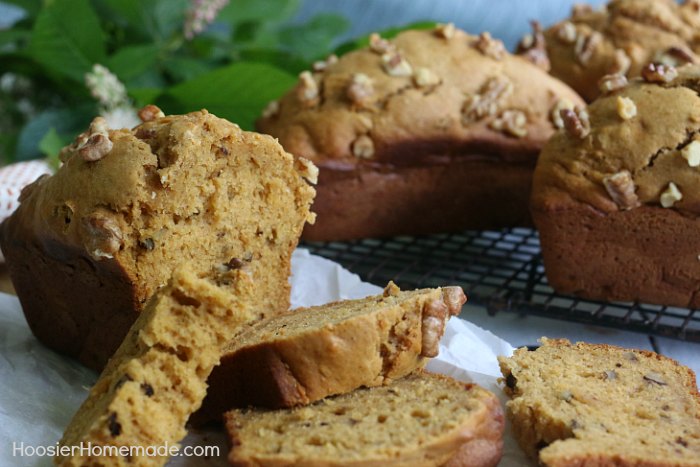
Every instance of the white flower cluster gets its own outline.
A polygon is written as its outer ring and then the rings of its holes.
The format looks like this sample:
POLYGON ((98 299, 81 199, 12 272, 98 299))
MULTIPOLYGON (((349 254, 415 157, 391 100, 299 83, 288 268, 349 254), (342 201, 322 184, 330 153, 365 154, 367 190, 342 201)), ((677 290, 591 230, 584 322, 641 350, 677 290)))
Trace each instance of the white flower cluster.
POLYGON ((189 8, 186 14, 186 20, 184 26, 184 35, 186 39, 190 40, 203 31, 207 25, 213 22, 220 10, 224 8, 229 2, 229 0, 191 0, 189 8))
POLYGON ((126 88, 120 80, 104 66, 99 64, 94 64, 91 72, 85 73, 85 82, 92 95, 100 104, 100 115, 106 119, 107 123, 110 128, 132 128, 140 123, 136 112, 127 94, 126 88))

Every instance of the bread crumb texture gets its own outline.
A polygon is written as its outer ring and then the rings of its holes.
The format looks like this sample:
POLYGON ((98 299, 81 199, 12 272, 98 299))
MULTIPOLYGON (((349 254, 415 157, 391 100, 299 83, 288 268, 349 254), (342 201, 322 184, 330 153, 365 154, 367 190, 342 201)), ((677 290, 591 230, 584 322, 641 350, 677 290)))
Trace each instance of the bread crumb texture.
POLYGON ((235 466, 287 466, 298 465, 319 466, 364 465, 427 466, 450 465, 449 460, 458 455, 461 448, 471 445, 473 456, 468 464, 453 464, 479 466, 496 465, 500 458, 502 446, 503 418, 500 405, 494 395, 475 385, 461 383, 450 378, 418 371, 387 386, 360 389, 351 393, 323 400, 306 407, 269 411, 255 409, 230 411, 226 417, 226 423, 233 445, 229 459, 235 466))
MULTIPOLYGON (((254 318, 251 303, 256 285, 245 271, 212 272, 208 277, 199 277, 189 267, 183 266, 175 271, 169 284, 152 298, 91 390, 88 397, 70 423, 61 441, 61 446, 77 446, 126 447, 175 446, 186 434, 185 424, 190 414, 198 408, 205 395, 207 377, 218 362, 225 344, 244 324, 254 318)), ((77 450, 72 456, 54 458, 56 464, 62 466, 80 466, 89 465, 112 466, 132 465, 163 466, 169 457, 148 456, 143 452, 124 457, 108 451, 98 457, 77 450)))
POLYGON ((531 456, 547 466, 615 465, 620 466, 700 466, 700 400, 693 372, 675 361, 652 352, 626 349, 607 345, 597 345, 542 338, 540 347, 534 352, 522 347, 510 358, 499 358, 507 393, 513 398, 505 405, 516 436, 522 448, 531 456))

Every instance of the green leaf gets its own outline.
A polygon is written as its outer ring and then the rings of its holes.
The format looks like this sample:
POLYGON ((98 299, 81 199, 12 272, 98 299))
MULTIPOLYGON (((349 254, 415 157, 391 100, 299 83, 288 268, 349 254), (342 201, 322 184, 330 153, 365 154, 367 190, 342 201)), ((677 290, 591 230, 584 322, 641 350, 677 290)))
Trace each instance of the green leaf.
POLYGON ((173 87, 158 100, 158 104, 166 113, 185 113, 196 110, 205 109, 218 116, 239 124, 243 129, 254 129, 254 122, 268 102, 278 98, 294 84, 296 80, 294 76, 268 64, 247 62, 239 62, 202 75, 192 80, 173 87))
POLYGON ((40 142, 52 128, 62 138, 71 139, 84 130, 85 130, 96 113, 95 109, 93 105, 84 105, 71 109, 51 110, 43 112, 38 115, 22 128, 17 142, 16 155, 16 160, 26 160, 33 159, 43 156, 39 146, 40 142))
POLYGON ((299 0, 235 0, 230 2, 227 6, 223 8, 217 17, 217 21, 221 21, 236 24, 249 21, 272 22, 278 21, 289 18, 296 12, 299 6, 299 0))
MULTIPOLYGON (((403 31, 413 29, 423 30, 435 28, 437 22, 425 21, 415 22, 404 26, 388 28, 378 32, 381 37, 389 39, 393 38, 403 31)), ((337 47, 335 53, 340 56, 350 51, 365 47, 369 44, 369 34, 360 38, 354 39, 337 47)))
POLYGON ((119 23, 123 28, 132 30, 145 38, 153 39, 157 42, 163 42, 174 33, 182 30, 186 8, 190 3, 186 0, 98 0, 99 10, 106 10, 107 17, 119 23))
POLYGON ((93 64, 103 62, 105 58, 104 36, 97 16, 87 0, 56 0, 51 2, 40 12, 34 27, 30 48, 33 57, 51 71, 70 77, 75 80, 82 83, 86 72, 90 70, 93 64))
POLYGON ((134 105, 138 108, 144 107, 144 106, 155 103, 158 97, 163 92, 161 88, 133 88, 129 90, 129 95, 134 101, 134 105))
POLYGON ((213 65, 206 62, 200 59, 189 58, 185 57, 174 57, 165 61, 163 65, 175 82, 188 81, 212 70, 213 65))
POLYGON ((124 47, 108 58, 105 64, 110 70, 117 75, 122 82, 128 81, 142 74, 154 66, 157 60, 159 51, 155 45, 149 44, 133 46, 124 47))
POLYGON ((296 26, 291 26, 284 28, 280 31, 280 43, 284 45, 286 49, 291 51, 297 55, 308 61, 312 61, 316 59, 324 57, 330 53, 331 44, 334 38, 341 34, 347 29, 349 24, 346 19, 340 16, 331 14, 321 14, 316 16, 305 24, 296 26))
POLYGON ((14 52, 31 38, 31 32, 27 30, 13 28, 11 29, 0 30, 0 55, 4 52, 14 52))
POLYGON ((39 142, 39 150, 45 155, 48 160, 49 164, 55 168, 59 167, 59 161, 58 157, 61 149, 71 141, 71 138, 61 137, 56 131, 54 127, 51 127, 47 133, 42 138, 39 142))

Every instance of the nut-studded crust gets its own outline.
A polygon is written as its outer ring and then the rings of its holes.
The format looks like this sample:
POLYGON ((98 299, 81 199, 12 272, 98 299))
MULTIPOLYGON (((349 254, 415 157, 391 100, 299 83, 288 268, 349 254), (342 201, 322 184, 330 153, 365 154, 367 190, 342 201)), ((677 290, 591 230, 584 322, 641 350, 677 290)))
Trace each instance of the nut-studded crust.
POLYGON ((383 295, 294 310, 289 314, 267 319, 255 324, 239 337, 210 379, 211 387, 200 412, 192 418, 195 423, 219 419, 226 410, 250 405, 276 408, 308 404, 330 395, 348 392, 358 387, 382 385, 401 377, 424 365, 429 357, 436 355, 439 340, 451 315, 458 315, 467 299, 460 287, 450 287, 401 292, 391 283, 383 295))
POLYGON ((582 139, 563 131, 555 135, 543 149, 533 178, 532 215, 539 232, 546 273, 550 283, 558 292, 603 300, 630 300, 694 308, 699 306, 700 254, 695 241, 700 224, 700 192, 696 188, 700 182, 700 173, 694 165, 694 142, 700 135, 700 65, 691 65, 677 69, 678 77, 669 83, 648 83, 639 79, 605 97, 600 98, 589 106, 590 133, 582 139), (623 119, 619 113, 620 98, 634 106, 635 113, 623 119))
POLYGON ((544 32, 552 75, 567 83, 587 100, 591 101, 603 93, 597 86, 598 81, 607 74, 621 73, 631 78, 640 76, 643 69, 650 62, 678 65, 697 62, 700 49, 700 38, 697 33, 700 22, 700 11, 695 0, 687 0, 680 5, 674 0, 611 0, 603 10, 580 9, 570 18, 551 27, 544 32))
POLYGON ((570 89, 527 60, 509 55, 498 41, 485 34, 478 38, 444 25, 434 30, 408 31, 389 41, 375 37, 370 47, 349 53, 313 76, 320 90, 321 100, 311 107, 300 101, 294 89, 280 100, 277 111, 258 120, 258 130, 276 136, 287 151, 312 160, 320 169, 316 210, 318 222, 304 231, 305 238, 317 240, 432 232, 529 224, 529 214, 522 197, 529 193, 531 169, 543 144, 555 130, 549 114, 560 99, 581 106, 583 101, 570 89), (357 90, 358 73, 363 87, 357 90))

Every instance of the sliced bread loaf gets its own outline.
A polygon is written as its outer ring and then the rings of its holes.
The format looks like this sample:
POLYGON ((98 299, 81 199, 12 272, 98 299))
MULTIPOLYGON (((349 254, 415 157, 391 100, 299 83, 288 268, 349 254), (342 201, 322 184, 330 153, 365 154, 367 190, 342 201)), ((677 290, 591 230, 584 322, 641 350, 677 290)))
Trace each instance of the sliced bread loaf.
POLYGON ((317 466, 441 466, 495 466, 501 457, 504 419, 499 402, 493 394, 475 385, 462 383, 445 376, 419 371, 389 385, 362 389, 344 395, 328 398, 306 407, 268 411, 257 409, 229 411, 226 415, 226 426, 233 446, 229 458, 232 464, 238 466, 290 466, 294 465, 317 466))
POLYGON ((275 408, 305 405, 330 395, 348 392, 361 386, 376 386, 406 375, 423 365, 428 357, 435 357, 448 318, 459 313, 467 298, 460 287, 451 287, 405 291, 390 283, 383 294, 362 299, 341 301, 325 305, 298 309, 284 315, 259 321, 232 341, 220 366, 211 374, 209 392, 201 410, 192 421, 220 420, 223 413, 231 408, 251 405, 275 408))
POLYGON ((125 340, 112 358, 69 425, 60 443, 61 450, 75 447, 71 453, 54 459, 56 464, 62 466, 119 466, 123 465, 160 466, 167 461, 167 447, 175 446, 186 434, 185 424, 191 413, 199 407, 205 395, 207 377, 218 362, 224 345, 241 325, 254 317, 254 307, 245 299, 253 294, 254 285, 249 274, 241 270, 232 270, 207 278, 201 278, 183 266, 175 271, 168 286, 156 293, 129 331, 125 340), (157 454, 147 451, 149 447, 158 448, 157 454), (90 452, 86 451, 89 445, 98 448, 90 452))
POLYGON ((700 466, 700 401, 693 371, 672 360, 652 352, 581 343, 573 344, 566 340, 542 339, 542 346, 534 352, 519 348, 512 357, 500 359, 501 370, 505 378, 506 390, 513 399, 507 403, 507 411, 520 445, 531 456, 547 466, 700 466))

